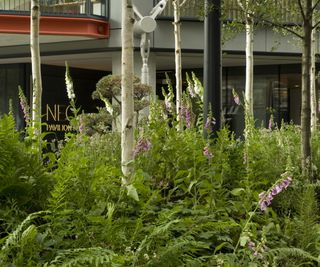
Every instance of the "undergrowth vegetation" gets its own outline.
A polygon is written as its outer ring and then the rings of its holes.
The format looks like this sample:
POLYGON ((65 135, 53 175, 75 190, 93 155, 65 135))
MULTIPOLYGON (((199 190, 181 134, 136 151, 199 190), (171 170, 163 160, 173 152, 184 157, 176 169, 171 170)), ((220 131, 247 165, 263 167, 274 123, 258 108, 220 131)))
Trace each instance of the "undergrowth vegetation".
MULTIPOLYGON (((250 127, 245 140, 237 139, 226 127, 215 133, 210 133, 213 120, 210 116, 205 123, 197 112, 201 107, 201 87, 194 76, 188 80, 190 93, 184 96, 184 113, 179 117, 184 123, 184 131, 178 131, 170 91, 166 94, 164 103, 156 102, 151 104, 149 116, 137 124, 134 169, 134 174, 129 182, 123 182, 120 165, 120 137, 118 132, 104 131, 68 134, 62 143, 42 160, 32 150, 30 145, 16 129, 11 115, 2 115, 0 122, 0 220, 0 266, 32 267, 43 266, 154 266, 158 267, 195 266, 258 266, 319 266, 320 236, 318 200, 319 196, 318 184, 302 179, 299 159, 300 139, 299 128, 293 125, 284 125, 280 128, 266 129, 250 127), (208 133, 208 138, 203 138, 203 127, 208 133)), ((318 176, 320 160, 319 133, 313 136, 313 151, 314 181, 318 176)))

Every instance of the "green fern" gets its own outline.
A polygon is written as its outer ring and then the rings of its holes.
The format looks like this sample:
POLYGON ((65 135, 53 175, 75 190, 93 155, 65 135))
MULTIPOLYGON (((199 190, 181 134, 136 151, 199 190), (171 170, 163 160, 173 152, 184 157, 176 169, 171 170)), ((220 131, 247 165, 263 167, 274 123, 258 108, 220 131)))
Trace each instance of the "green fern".
POLYGON ((40 211, 28 215, 26 219, 18 226, 16 230, 11 233, 5 240, 5 242, 1 249, 1 251, 5 251, 10 249, 11 247, 15 247, 20 241, 26 228, 31 224, 33 223, 35 219, 43 217, 45 215, 47 215, 51 213, 48 211, 40 211))
POLYGON ((53 267, 57 266, 62 267, 68 267, 89 266, 96 267, 103 266, 101 267, 116 266, 121 266, 121 263, 125 262, 124 258, 120 257, 111 250, 99 247, 92 247, 90 248, 82 248, 72 249, 61 251, 57 257, 53 261, 45 263, 43 266, 46 267, 53 267))
POLYGON ((186 263, 188 263, 188 266, 203 266, 199 264, 202 263, 201 262, 197 255, 201 250, 205 250, 209 249, 209 245, 203 242, 195 241, 193 237, 187 236, 189 237, 180 237, 167 242, 166 246, 159 248, 157 252, 155 252, 151 259, 147 264, 147 266, 161 266, 166 267, 173 266, 171 267, 180 266, 186 266, 186 263))
POLYGON ((319 257, 315 257, 308 252, 302 249, 298 248, 278 248, 276 249, 272 249, 267 252, 268 256, 272 258, 273 260, 273 266, 287 266, 293 266, 292 263, 295 266, 298 266, 298 259, 300 264, 310 264, 309 266, 316 266, 313 264, 320 264, 320 259, 319 257), (290 262, 292 262, 290 264, 286 265, 290 262), (301 259, 303 262, 301 263, 301 259))
POLYGON ((317 242, 319 239, 318 223, 318 217, 319 219, 318 212, 317 201, 315 193, 314 188, 311 186, 306 185, 304 188, 302 193, 298 202, 299 204, 297 226, 297 247, 307 251, 314 255, 318 255, 320 252, 318 247, 317 249, 317 242))
POLYGON ((15 130, 15 122, 12 116, 8 115, 3 115, 0 119, 0 177, 1 175, 8 165, 10 161, 11 151, 7 149, 7 144, 12 143, 16 143, 12 141, 16 139, 17 139, 17 134, 15 130))
POLYGON ((299 185, 296 189, 294 193, 295 198, 294 205, 291 217, 286 220, 285 229, 285 234, 290 240, 289 246, 296 247, 306 251, 314 255, 318 255, 320 251, 317 244, 319 241, 319 228, 318 221, 319 217, 318 213, 317 198, 315 192, 315 186, 310 184, 299 185))
POLYGON ((35 240, 38 234, 37 227, 33 224, 36 219, 41 218, 45 215, 47 215, 49 211, 42 211, 34 213, 27 216, 27 218, 19 225, 15 231, 11 233, 8 237, 4 239, 4 243, 0 251, 0 266, 7 266, 7 264, 14 264, 14 266, 28 266, 33 267, 38 266, 36 262, 39 262, 37 251, 38 251, 38 242, 35 240))

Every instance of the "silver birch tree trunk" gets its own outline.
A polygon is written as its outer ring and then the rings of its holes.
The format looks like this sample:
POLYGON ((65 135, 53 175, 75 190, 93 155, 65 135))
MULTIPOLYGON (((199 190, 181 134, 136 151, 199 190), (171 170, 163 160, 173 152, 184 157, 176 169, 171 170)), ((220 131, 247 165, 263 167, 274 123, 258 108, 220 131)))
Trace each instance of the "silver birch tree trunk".
POLYGON ((40 52, 39 37, 40 13, 40 5, 39 0, 31 0, 30 31, 30 46, 31 54, 32 76, 32 88, 33 92, 32 105, 32 125, 34 137, 37 141, 37 142, 40 147, 41 125, 41 120, 42 108, 41 110, 42 102, 42 89, 41 66, 40 52))
POLYGON ((245 86, 245 108, 246 116, 253 118, 253 65, 254 67, 253 60, 253 43, 254 21, 253 16, 254 12, 252 10, 254 3, 248 0, 241 1, 243 0, 237 0, 238 5, 244 14, 245 20, 246 46, 245 44, 246 63, 245 86))
POLYGON ((253 58, 253 19, 249 16, 247 16, 246 21, 245 27, 246 35, 246 47, 245 51, 246 57, 246 71, 245 90, 245 107, 247 115, 253 118, 253 65, 254 67, 253 58))
POLYGON ((133 37, 134 14, 133 11, 132 0, 122 0, 122 58, 121 81, 121 163, 123 175, 127 178, 131 175, 133 170, 130 164, 133 159, 134 131, 134 112, 133 89, 134 66, 133 37))
MULTIPOLYGON (((317 127, 317 120, 318 116, 317 107, 318 100, 317 102, 316 82, 316 35, 316 31, 315 27, 312 31, 311 38, 311 61, 310 78, 311 86, 310 90, 311 104, 311 132, 313 133, 316 131, 317 127)), ((313 25, 315 24, 315 20, 313 18, 313 25)))
POLYGON ((302 69, 302 90, 301 113, 301 164, 303 176, 306 178, 310 178, 311 172, 311 117, 310 96, 310 92, 311 84, 310 80, 311 60, 312 19, 313 15, 312 14, 312 0, 306 0, 304 7, 304 13, 303 30, 304 34, 303 39, 302 69))
POLYGON ((174 13, 174 21, 173 23, 174 27, 175 49, 175 67, 176 89, 176 110, 178 122, 178 130, 182 130, 183 126, 180 114, 181 110, 182 100, 182 71, 181 50, 181 26, 180 13, 181 7, 185 4, 187 0, 183 0, 181 3, 180 0, 173 0, 172 2, 174 13))

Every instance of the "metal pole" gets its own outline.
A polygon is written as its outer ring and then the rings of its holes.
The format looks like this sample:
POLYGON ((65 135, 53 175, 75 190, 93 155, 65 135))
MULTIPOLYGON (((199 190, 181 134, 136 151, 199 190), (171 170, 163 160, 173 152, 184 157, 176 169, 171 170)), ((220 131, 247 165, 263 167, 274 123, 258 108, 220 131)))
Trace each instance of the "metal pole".
POLYGON ((140 49, 142 62, 141 75, 141 83, 149 85, 150 84, 149 73, 149 69, 148 62, 150 51, 150 43, 149 34, 145 33, 144 32, 141 36, 140 49))
POLYGON ((204 122, 206 121, 208 113, 211 109, 212 114, 216 121, 216 123, 214 126, 214 133, 221 128, 222 106, 221 95, 221 72, 222 74, 221 65, 221 20, 220 22, 221 14, 221 0, 205 0, 205 10, 210 10, 206 15, 204 23, 204 69, 203 73, 204 79, 204 122))

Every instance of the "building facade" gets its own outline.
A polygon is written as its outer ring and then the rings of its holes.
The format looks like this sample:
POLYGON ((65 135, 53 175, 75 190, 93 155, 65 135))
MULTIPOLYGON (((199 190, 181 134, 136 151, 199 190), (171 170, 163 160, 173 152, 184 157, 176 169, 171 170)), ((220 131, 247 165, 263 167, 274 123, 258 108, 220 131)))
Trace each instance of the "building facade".
MULTIPOLYGON (((110 73, 119 74, 121 70, 121 0, 47 0, 41 1, 40 42, 43 82, 43 115, 49 131, 67 131, 66 114, 67 103, 64 80, 64 72, 65 60, 69 64, 74 81, 78 104, 86 111, 93 111, 95 105, 90 96, 95 87, 95 83, 103 76, 110 73)), ((255 30, 254 49, 255 74, 254 83, 254 112, 258 123, 266 124, 272 112, 277 122, 284 121, 300 122, 301 72, 301 43, 288 36, 283 36, 267 28, 259 28, 255 30)), ((17 118, 22 124, 17 95, 19 84, 30 97, 30 72, 29 22, 30 0, 5 0, 0 2, 0 112, 8 112, 8 98, 13 100, 17 118)), ((241 110, 234 106, 232 95, 233 88, 241 96, 245 82, 245 36, 242 31, 229 38, 223 38, 222 70, 222 104, 224 112, 232 117, 231 127, 237 131, 241 131, 243 122, 241 110)), ((149 80, 156 94, 164 84, 164 73, 174 74, 174 40, 172 20, 172 0, 169 0, 165 10, 156 18, 157 26, 150 34, 149 80)), ((184 73, 193 71, 202 79, 204 38, 203 22, 198 16, 198 8, 202 1, 191 0, 182 10, 181 36, 182 40, 182 63, 184 73)), ((148 16, 156 4, 157 0, 132 0, 142 16, 148 16)), ((140 76, 142 64, 140 49, 141 36, 137 34, 135 38, 135 73, 140 76)), ((231 6, 226 15, 231 19, 239 13, 234 4, 235 0, 228 0, 231 6)), ((287 0, 281 0, 282 9, 291 2, 287 0)))

